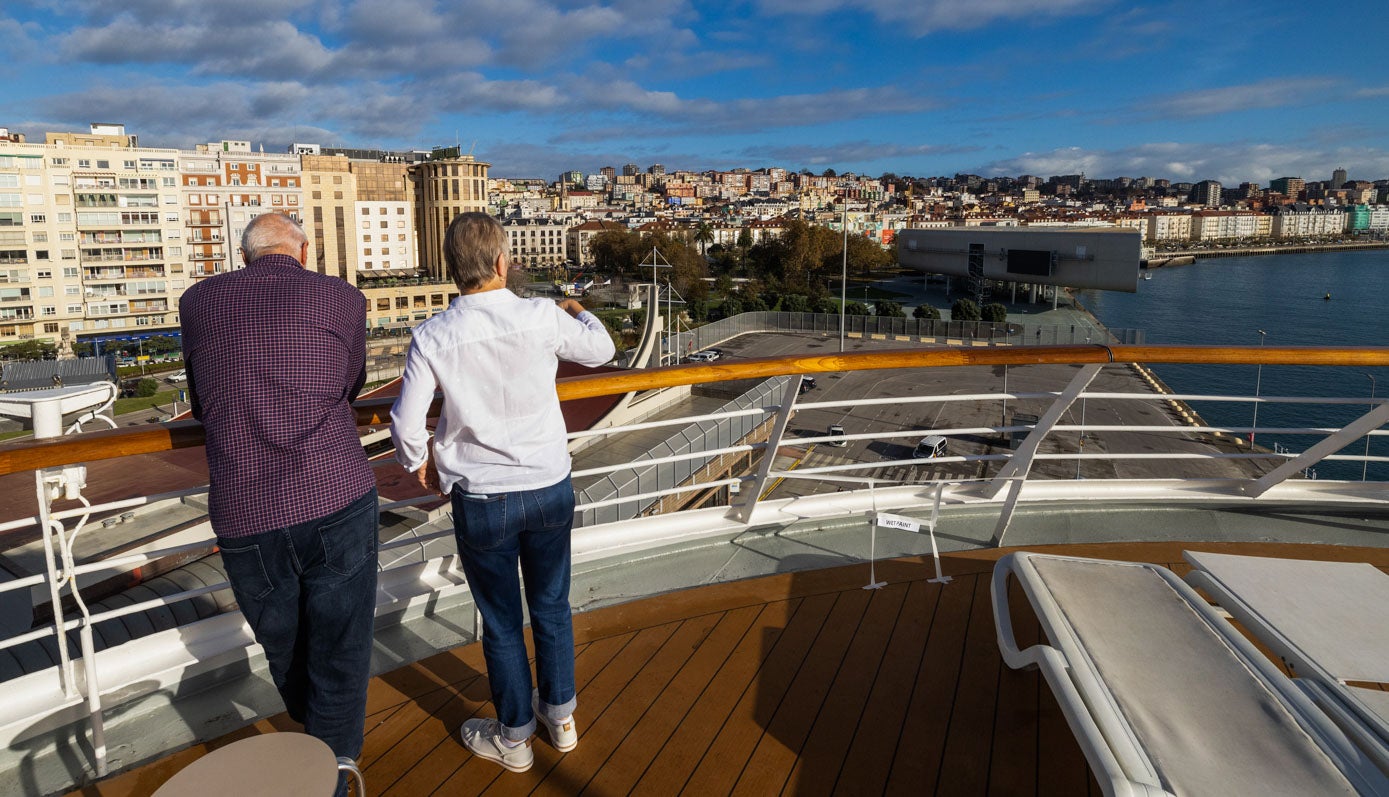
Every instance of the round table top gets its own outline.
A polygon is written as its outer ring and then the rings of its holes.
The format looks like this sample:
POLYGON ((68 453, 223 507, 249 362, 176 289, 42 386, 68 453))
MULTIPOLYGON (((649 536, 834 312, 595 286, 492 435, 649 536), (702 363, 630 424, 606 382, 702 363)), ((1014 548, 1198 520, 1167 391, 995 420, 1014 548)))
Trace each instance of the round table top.
POLYGON ((248 795, 293 795, 297 797, 333 794, 337 784, 338 774, 336 758, 327 744, 315 737, 303 733, 279 732, 252 736, 209 752, 177 773, 155 792, 155 797, 244 797, 248 795))

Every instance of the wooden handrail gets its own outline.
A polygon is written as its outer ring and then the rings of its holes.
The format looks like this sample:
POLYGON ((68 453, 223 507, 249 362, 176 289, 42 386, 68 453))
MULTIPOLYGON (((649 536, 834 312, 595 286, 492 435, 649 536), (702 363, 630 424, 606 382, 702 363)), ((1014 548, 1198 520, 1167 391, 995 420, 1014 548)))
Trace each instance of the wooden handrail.
MULTIPOLYGON (((835 354, 792 355, 579 376, 557 380, 557 394, 562 401, 695 384, 799 374, 905 368, 1044 364, 1135 363, 1357 366, 1362 367, 1389 366, 1389 347, 1181 346, 1114 346, 1084 344, 1063 346, 944 347, 835 354)), ((40 441, 27 441, 0 446, 0 475, 65 465, 204 445, 202 426, 195 421, 180 421, 129 429, 113 429, 40 441)), ((394 398, 362 400, 354 405, 359 426, 389 424, 389 410, 394 398)), ((442 401, 436 398, 430 414, 438 414, 442 401)))

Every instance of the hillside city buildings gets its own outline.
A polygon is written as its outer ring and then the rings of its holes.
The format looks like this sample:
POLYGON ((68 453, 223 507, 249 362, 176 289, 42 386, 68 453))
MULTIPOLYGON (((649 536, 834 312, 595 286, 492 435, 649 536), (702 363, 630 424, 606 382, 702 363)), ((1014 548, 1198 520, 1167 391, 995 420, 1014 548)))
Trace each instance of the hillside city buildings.
POLYGON ((0 345, 39 337, 70 351, 77 343, 104 343, 178 331, 177 299, 194 281, 243 266, 237 244, 248 221, 264 212, 287 213, 303 223, 310 240, 310 268, 345 279, 366 293, 373 329, 410 325, 444 309, 455 294, 441 258, 443 230, 457 213, 483 210, 502 217, 515 263, 527 269, 591 268, 591 238, 609 230, 661 230, 703 239, 699 245, 731 247, 776 238, 790 217, 850 231, 889 247, 901 229, 961 226, 1120 226, 1138 229, 1150 247, 1200 246, 1226 242, 1292 241, 1389 232, 1389 181, 1352 180, 1343 168, 1322 183, 1291 176, 1230 189, 1213 180, 1182 184, 1154 177, 1091 179, 1082 174, 1047 177, 988 178, 964 174, 924 179, 789 171, 779 168, 692 172, 630 163, 593 172, 567 171, 557 179, 492 177, 489 165, 453 147, 401 152, 293 144, 288 153, 267 153, 246 141, 218 141, 186 150, 144 147, 119 124, 93 124, 88 132, 52 132, 40 144, 0 127, 0 345))

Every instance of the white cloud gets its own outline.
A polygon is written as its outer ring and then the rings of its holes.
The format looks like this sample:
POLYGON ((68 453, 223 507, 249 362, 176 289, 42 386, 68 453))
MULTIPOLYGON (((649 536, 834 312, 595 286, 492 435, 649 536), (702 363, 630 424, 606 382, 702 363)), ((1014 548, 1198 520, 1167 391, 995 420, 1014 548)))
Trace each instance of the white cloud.
POLYGON ((1274 78, 1248 84, 1222 87, 1173 94, 1147 99, 1136 109, 1153 118, 1176 117, 1191 117, 1227 113, 1253 109, 1272 108, 1304 104, 1326 98, 1326 93, 1336 88, 1339 82, 1328 78, 1309 77, 1288 79, 1274 78))
POLYGON ((1263 185, 1280 176, 1303 176, 1307 179, 1328 179, 1333 169, 1343 165, 1352 172, 1352 179, 1370 179, 1389 172, 1389 150, 1372 147, 1308 147, 1305 141, 1294 144, 1275 144, 1255 142, 1214 143, 1206 142, 1160 142, 1108 150, 1073 147, 1041 152, 1030 152, 984 165, 981 172, 990 175, 1013 175, 1030 174, 1044 177, 1053 175, 1083 173, 1090 177, 1145 176, 1191 182, 1212 178, 1230 186, 1249 181, 1263 185))
POLYGON ((839 11, 860 11, 872 14, 883 24, 904 26, 909 32, 918 37, 945 30, 967 30, 976 29, 1001 20, 1026 21, 1088 13, 1102 6, 1111 4, 1111 0, 758 0, 757 5, 766 13, 792 15, 817 15, 839 11))

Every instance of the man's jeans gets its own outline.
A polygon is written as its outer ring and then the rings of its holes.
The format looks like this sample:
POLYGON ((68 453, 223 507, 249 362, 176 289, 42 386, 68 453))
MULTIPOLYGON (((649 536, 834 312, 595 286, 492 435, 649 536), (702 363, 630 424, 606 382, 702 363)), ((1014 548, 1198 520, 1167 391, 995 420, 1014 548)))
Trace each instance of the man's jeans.
POLYGON ((264 650, 273 680, 292 719, 303 724, 306 732, 326 742, 335 755, 358 759, 362 748, 376 599, 378 530, 377 492, 374 488, 348 506, 325 517, 288 527, 245 537, 218 539, 222 558, 238 604, 264 650))
POLYGON ((514 742, 529 738, 536 726, 531 704, 532 679, 523 634, 522 586, 518 578, 518 562, 524 578, 525 602, 530 612, 541 711, 553 722, 569 717, 576 705, 573 633, 569 599, 570 577, 570 537, 575 501, 569 476, 557 484, 534 490, 482 495, 465 492, 456 484, 451 495, 455 529, 462 563, 473 598, 483 617, 482 643, 494 704, 506 738, 514 742))

